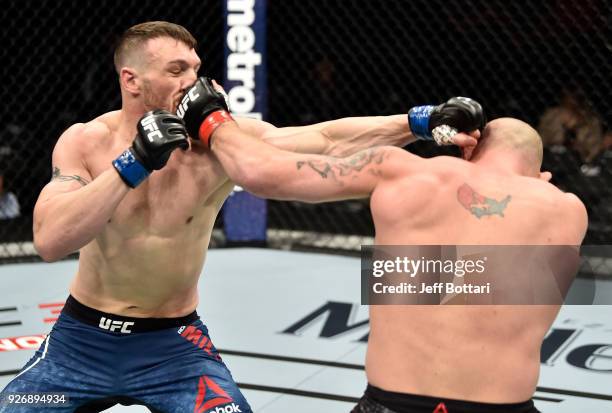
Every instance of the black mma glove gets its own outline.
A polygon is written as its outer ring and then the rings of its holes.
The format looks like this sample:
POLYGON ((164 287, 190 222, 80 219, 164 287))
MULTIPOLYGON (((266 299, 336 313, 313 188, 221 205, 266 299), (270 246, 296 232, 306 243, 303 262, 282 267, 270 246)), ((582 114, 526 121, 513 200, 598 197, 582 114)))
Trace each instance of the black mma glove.
POLYGON ((211 79, 204 77, 200 77, 196 82, 186 93, 183 97, 177 109, 177 116, 183 119, 190 137, 193 139, 200 140, 210 147, 210 137, 215 129, 223 123, 234 120, 230 115, 226 99, 226 95, 216 90, 213 85, 211 79))
POLYGON ((477 129, 482 131, 486 123, 486 118, 481 105, 477 101, 464 97, 453 97, 445 103, 438 106, 434 106, 430 105, 413 107, 408 114, 410 130, 418 139, 427 140, 435 140, 439 145, 452 143, 449 138, 457 132, 470 132, 477 129), (445 125, 451 127, 446 129, 445 125))
POLYGON ((127 185, 134 188, 144 180, 154 170, 159 170, 165 166, 173 150, 180 148, 185 151, 189 146, 187 133, 182 119, 164 110, 154 110, 146 113, 139 121, 137 125, 137 133, 131 146, 113 161, 113 165, 127 185))

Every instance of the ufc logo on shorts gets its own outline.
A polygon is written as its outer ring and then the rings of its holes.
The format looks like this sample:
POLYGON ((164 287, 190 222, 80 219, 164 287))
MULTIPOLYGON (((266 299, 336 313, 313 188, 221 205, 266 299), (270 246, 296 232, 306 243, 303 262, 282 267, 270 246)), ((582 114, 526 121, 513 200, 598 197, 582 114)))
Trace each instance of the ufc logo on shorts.
POLYGON ((130 327, 134 325, 134 322, 127 322, 119 321, 108 319, 104 317, 101 317, 99 325, 100 328, 113 332, 118 330, 122 333, 127 333, 127 334, 131 333, 130 327))
POLYGON ((160 132, 153 115, 150 115, 141 120, 141 124, 145 131, 148 131, 147 136, 150 142, 154 142, 154 139, 157 138, 162 139, 162 133, 160 132))
POLYGON ((195 88, 191 88, 183 98, 177 109, 177 116, 182 119, 184 116, 185 112, 188 108, 188 102, 193 101, 195 101, 199 96, 198 92, 197 94, 195 88))

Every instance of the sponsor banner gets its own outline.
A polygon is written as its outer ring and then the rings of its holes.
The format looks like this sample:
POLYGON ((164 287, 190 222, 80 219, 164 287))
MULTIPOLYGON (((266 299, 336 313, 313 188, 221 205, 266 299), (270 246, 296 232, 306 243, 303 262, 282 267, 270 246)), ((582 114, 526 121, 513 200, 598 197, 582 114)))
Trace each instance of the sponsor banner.
POLYGON ((225 36, 225 68, 223 85, 227 93, 231 112, 237 116, 265 119, 267 110, 266 36, 266 0, 226 0, 224 4, 225 36))
POLYGON ((38 334, 34 335, 14 337, 0 338, 0 352, 7 352, 19 350, 37 350, 44 340, 47 334, 38 334))
MULTIPOLYGON (((266 0, 225 0, 224 4, 225 36, 225 65, 223 85, 227 93, 230 110, 235 117, 248 117, 265 120, 267 109, 266 30, 266 0)), ((252 243, 263 243, 266 239, 267 215, 267 202, 237 187, 226 201, 223 208, 224 226, 226 237, 229 244, 252 243)))

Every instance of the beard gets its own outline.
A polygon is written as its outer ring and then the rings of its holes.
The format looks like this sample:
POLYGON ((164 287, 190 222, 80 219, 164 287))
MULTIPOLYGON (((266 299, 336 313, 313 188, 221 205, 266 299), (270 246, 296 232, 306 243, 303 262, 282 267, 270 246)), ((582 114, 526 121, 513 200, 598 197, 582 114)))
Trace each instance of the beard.
POLYGON ((149 111, 158 109, 162 109, 168 111, 172 113, 176 110, 176 104, 171 97, 163 95, 156 91, 150 81, 146 80, 143 83, 142 93, 143 99, 143 104, 145 108, 145 111, 149 111))

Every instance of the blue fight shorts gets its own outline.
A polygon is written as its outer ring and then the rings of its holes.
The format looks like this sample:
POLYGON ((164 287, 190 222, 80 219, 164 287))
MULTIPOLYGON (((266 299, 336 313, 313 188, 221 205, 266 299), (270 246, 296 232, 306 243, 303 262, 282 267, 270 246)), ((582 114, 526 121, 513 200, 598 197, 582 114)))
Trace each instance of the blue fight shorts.
POLYGON ((239 413, 252 411, 212 343, 206 327, 195 312, 181 318, 130 318, 101 312, 83 305, 70 295, 57 322, 34 356, 0 394, 0 413, 44 412, 53 413, 78 412, 100 412, 118 403, 125 405, 145 405, 153 412, 174 413, 239 413), (26 395, 42 395, 55 404, 43 403, 33 404, 33 396, 28 400, 26 395))

